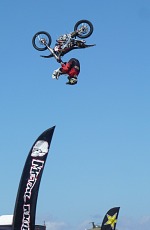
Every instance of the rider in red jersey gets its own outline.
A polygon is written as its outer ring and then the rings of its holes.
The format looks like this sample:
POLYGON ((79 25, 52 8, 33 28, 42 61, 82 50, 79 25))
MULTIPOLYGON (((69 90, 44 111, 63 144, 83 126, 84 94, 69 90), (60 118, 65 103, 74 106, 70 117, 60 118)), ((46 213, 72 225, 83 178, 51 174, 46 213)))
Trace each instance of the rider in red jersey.
POLYGON ((72 85, 77 84, 77 78, 80 72, 80 63, 76 58, 72 58, 67 62, 63 63, 62 61, 61 66, 61 67, 55 70, 54 71, 52 75, 52 78, 58 79, 60 75, 64 75, 67 74, 68 76, 68 82, 66 84, 72 85))

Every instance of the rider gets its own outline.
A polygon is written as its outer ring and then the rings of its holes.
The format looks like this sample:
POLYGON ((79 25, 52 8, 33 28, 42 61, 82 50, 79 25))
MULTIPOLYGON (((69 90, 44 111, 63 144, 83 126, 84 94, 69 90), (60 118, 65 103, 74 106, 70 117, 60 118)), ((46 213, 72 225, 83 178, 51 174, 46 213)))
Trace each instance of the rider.
POLYGON ((76 58, 72 58, 67 62, 61 62, 61 67, 55 70, 54 71, 52 75, 52 78, 58 79, 60 75, 67 74, 68 76, 68 80, 69 80, 66 84, 72 85, 77 84, 77 78, 80 72, 80 64, 79 60, 76 59, 76 58))

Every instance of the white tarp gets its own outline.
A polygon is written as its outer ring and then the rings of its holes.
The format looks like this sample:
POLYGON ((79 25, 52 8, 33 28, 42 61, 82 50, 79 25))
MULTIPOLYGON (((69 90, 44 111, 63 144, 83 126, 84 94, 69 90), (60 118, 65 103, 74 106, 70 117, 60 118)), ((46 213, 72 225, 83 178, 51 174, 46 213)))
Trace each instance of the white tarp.
POLYGON ((13 217, 13 215, 4 215, 0 216, 0 225, 12 225, 13 217))

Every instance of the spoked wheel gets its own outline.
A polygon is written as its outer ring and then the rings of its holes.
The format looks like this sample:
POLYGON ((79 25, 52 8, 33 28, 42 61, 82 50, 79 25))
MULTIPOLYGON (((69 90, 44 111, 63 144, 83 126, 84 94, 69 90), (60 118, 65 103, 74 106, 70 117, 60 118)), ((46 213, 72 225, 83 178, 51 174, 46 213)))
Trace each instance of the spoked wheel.
POLYGON ((77 35, 77 37, 82 38, 88 38, 93 33, 93 29, 94 31, 93 25, 90 21, 86 20, 81 20, 77 22, 74 27, 74 31, 79 31, 77 35))
POLYGON ((47 46, 46 45, 50 46, 52 41, 50 34, 44 31, 39 31, 41 32, 37 32, 33 37, 32 40, 32 44, 35 49, 39 51, 43 51, 47 49, 47 46))

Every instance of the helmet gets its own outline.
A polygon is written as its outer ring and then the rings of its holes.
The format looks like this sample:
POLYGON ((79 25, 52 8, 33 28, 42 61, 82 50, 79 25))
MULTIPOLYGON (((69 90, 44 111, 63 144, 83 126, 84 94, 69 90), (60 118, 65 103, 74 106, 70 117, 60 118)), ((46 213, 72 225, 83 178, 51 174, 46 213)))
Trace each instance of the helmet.
POLYGON ((68 81, 69 80, 66 84, 70 85, 74 85, 77 84, 77 77, 68 77, 68 81))
POLYGON ((75 77, 73 77, 69 79, 70 84, 75 85, 73 84, 77 84, 77 78, 75 77))

